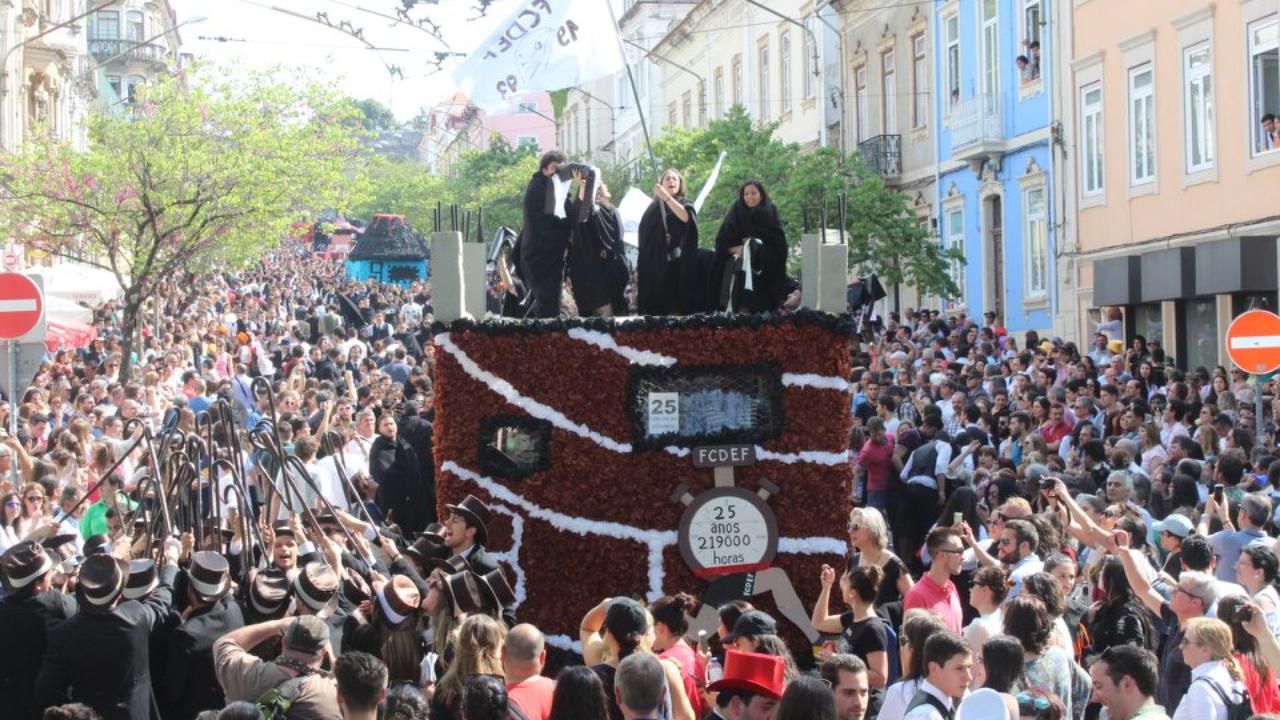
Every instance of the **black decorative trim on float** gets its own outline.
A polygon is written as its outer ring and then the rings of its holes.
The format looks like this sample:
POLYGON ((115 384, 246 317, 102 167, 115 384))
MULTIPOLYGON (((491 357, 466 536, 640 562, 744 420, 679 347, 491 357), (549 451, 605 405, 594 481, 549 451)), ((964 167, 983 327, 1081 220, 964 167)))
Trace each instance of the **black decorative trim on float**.
POLYGON ((562 333, 575 327, 611 334, 639 331, 737 328, 763 328, 784 325, 804 325, 817 326, 847 337, 853 337, 854 325, 848 314, 835 314, 803 309, 790 313, 730 314, 724 313, 683 316, 647 316, 623 319, 591 317, 544 320, 523 320, 501 319, 482 321, 460 319, 448 323, 434 322, 431 329, 433 335, 445 332, 472 332, 483 335, 529 334, 551 332, 562 333))
POLYGON ((526 415, 506 414, 486 416, 482 421, 479 436, 479 459, 482 470, 488 475, 515 480, 546 470, 550 467, 550 448, 552 424, 548 421, 526 415), (516 464, 493 445, 498 429, 505 427, 513 427, 529 433, 536 438, 540 449, 537 462, 527 465, 516 464))
POLYGON ((670 367, 633 365, 630 369, 627 390, 628 405, 626 412, 632 423, 632 445, 637 450, 651 450, 673 445, 684 447, 729 443, 755 443, 776 437, 785 432, 787 424, 783 409, 782 366, 776 362, 768 363, 685 366, 678 365, 670 367), (640 392, 642 383, 680 382, 694 382, 707 377, 739 378, 738 387, 747 387, 762 380, 767 384, 764 398, 769 409, 768 424, 756 428, 690 435, 673 432, 651 437, 647 431, 646 403, 640 392))

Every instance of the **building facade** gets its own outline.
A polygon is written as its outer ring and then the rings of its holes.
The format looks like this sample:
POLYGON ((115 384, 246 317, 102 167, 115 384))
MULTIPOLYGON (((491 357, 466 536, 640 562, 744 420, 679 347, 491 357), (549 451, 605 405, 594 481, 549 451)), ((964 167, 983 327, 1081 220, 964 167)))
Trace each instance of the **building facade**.
POLYGON ((935 91, 932 114, 937 161, 937 213, 941 242, 962 252, 967 261, 953 263, 953 274, 962 296, 950 309, 969 317, 982 317, 985 312, 996 312, 997 321, 1013 332, 1053 327, 1057 290, 1054 281, 1056 235, 1063 207, 1056 201, 1059 146, 1053 128, 1055 111, 1051 101, 1059 42, 1046 29, 1047 0, 939 0, 933 5, 935 91))
MULTIPOLYGON (((841 3, 842 43, 846 57, 844 104, 848 114, 842 125, 847 131, 846 147, 858 153, 871 171, 882 177, 888 187, 908 194, 920 225, 936 228, 936 170, 935 121, 932 96, 933 78, 930 13, 927 5, 887 4, 870 0, 841 3)), ((905 284, 887 288, 886 308, 890 310, 938 306, 937 300, 923 297, 912 287, 905 284)))
POLYGON ((502 137, 511 147, 529 147, 540 151, 554 148, 556 141, 556 127, 550 95, 546 92, 531 92, 522 94, 511 110, 498 113, 488 113, 478 108, 462 93, 458 92, 431 108, 419 145, 418 158, 438 174, 450 175, 465 152, 488 150, 494 137, 502 137))
POLYGON ((1273 0, 1163 0, 1158 17, 1124 0, 1075 0, 1073 24, 1090 32, 1075 35, 1072 83, 1074 122, 1071 196, 1078 207, 1078 251, 1063 259, 1075 290, 1064 310, 1081 338, 1090 336, 1102 320, 1122 319, 1126 341, 1137 335, 1158 340, 1183 368, 1227 363, 1223 336, 1232 317, 1253 306, 1277 310, 1277 238, 1280 222, 1271 191, 1280 181, 1280 136, 1274 133, 1274 116, 1280 113, 1280 4, 1273 0))
POLYGON ((87 59, 87 42, 84 19, 75 21, 76 16, 84 12, 80 5, 69 0, 52 0, 38 3, 6 3, 0 9, 0 52, 4 53, 0 68, 0 146, 10 152, 20 148, 25 139, 45 132, 55 138, 70 140, 77 148, 83 148, 87 138, 87 119, 94 92, 92 66, 87 59))
POLYGON ((97 92, 99 107, 109 111, 119 111, 129 108, 135 101, 137 88, 168 72, 169 64, 177 61, 181 42, 175 13, 167 0, 123 0, 91 14, 88 24, 88 54, 96 70, 98 82, 97 92))

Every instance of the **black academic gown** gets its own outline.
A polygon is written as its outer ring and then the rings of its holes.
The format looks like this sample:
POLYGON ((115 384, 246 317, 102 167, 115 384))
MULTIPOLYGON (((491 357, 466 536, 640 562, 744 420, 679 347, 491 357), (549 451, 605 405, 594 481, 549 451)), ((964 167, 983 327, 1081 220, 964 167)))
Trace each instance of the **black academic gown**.
POLYGON ((164 678, 159 693, 165 720, 190 720, 203 710, 220 709, 226 704, 224 695, 215 675, 212 648, 215 641, 227 633, 243 627, 244 622, 240 608, 231 595, 226 595, 218 602, 195 611, 169 634, 164 678))
POLYGON ((89 705, 107 720, 159 720, 161 716, 153 695, 149 666, 149 641, 151 632, 163 622, 172 599, 172 587, 177 568, 165 565, 160 571, 160 585, 142 601, 123 601, 106 613, 79 613, 50 630, 46 652, 36 681, 35 698, 40 707, 63 704, 72 700, 89 705))
POLYGON ((702 312, 707 309, 705 282, 699 283, 698 252, 698 231, 696 213, 692 203, 682 198, 681 202, 689 216, 689 222, 683 222, 656 200, 649 205, 641 219, 638 232, 637 286, 638 294, 638 310, 640 315, 675 315, 702 312), (667 217, 664 229, 663 213, 667 217))
POLYGON ((405 439, 399 437, 393 442, 379 434, 370 447, 370 475, 378 485, 376 501, 383 514, 390 517, 390 521, 398 524, 406 536, 414 536, 426 527, 428 513, 434 513, 434 506, 427 508, 430 501, 425 485, 419 475, 420 471, 416 451, 405 439))
POLYGON ((418 518, 414 520, 415 527, 410 528, 401 523, 401 528, 405 533, 422 531, 429 524, 438 520, 436 504, 436 483, 434 473, 433 448, 433 425, 420 415, 404 418, 399 427, 399 436, 413 448, 416 457, 418 472, 418 485, 417 490, 423 497, 421 506, 417 508, 418 518), (421 528, 415 525, 421 519, 421 528))
MULTIPOLYGON (((482 575, 500 568, 498 561, 491 555, 487 551, 483 545, 475 544, 465 555, 471 569, 478 574, 482 575)), ((514 627, 516 620, 513 608, 503 608, 502 618, 508 628, 514 627)))
MULTIPOLYGON (((629 314, 624 292, 629 276, 622 236, 622 222, 617 210, 610 205, 598 204, 584 222, 574 224, 572 242, 569 252, 569 274, 579 315, 588 316, 601 306, 610 306, 614 315, 629 314)), ((571 200, 566 214, 572 218, 578 216, 580 201, 571 200)))
POLYGON ((732 294, 732 307, 735 312, 766 312, 779 309, 783 302, 786 277, 787 243, 776 206, 768 198, 755 208, 748 208, 740 198, 730 210, 716 237, 716 255, 711 274, 712 301, 719 310, 727 309, 726 299, 732 294), (753 275, 753 289, 747 291, 745 272, 732 270, 735 259, 728 249, 741 245, 749 238, 759 239, 759 243, 753 245, 752 263, 753 275))
POLYGON ((33 694, 36 677, 44 658, 48 633, 64 621, 76 614, 77 606, 74 598, 61 592, 52 590, 33 595, 11 596, 0 601, 0 638, 7 649, 0 653, 0 695, 6 708, 2 714, 19 720, 30 720, 41 716, 41 709, 34 701, 33 694))
POLYGON ((553 318, 559 315, 566 254, 570 224, 567 218, 560 218, 555 215, 555 200, 552 180, 539 171, 534 173, 527 186, 523 204, 524 226, 518 241, 520 262, 519 270, 526 286, 534 296, 530 317, 553 318))

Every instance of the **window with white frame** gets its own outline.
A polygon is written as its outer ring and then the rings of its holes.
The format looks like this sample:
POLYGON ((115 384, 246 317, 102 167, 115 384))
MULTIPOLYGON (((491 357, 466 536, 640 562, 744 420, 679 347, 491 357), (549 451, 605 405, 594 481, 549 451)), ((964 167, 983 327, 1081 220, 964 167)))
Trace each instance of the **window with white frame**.
POLYGON ((142 11, 131 11, 127 12, 126 18, 127 22, 126 30, 128 39, 138 41, 145 39, 144 24, 144 17, 142 11))
POLYGON ((926 40, 923 33, 911 37, 912 49, 912 128, 924 127, 927 123, 927 116, 929 109, 929 101, 927 87, 926 40))
MULTIPOLYGON (((962 256, 964 252, 964 213, 962 207, 946 211, 946 238, 947 248, 956 254, 962 256)), ((950 260, 949 272, 952 280, 959 290, 958 298, 962 303, 966 297, 965 266, 962 260, 958 257, 950 260)))
POLYGON ((869 118, 869 97, 867 83, 867 70, 865 64, 855 69, 855 107, 857 130, 857 138, 859 142, 865 141, 869 136, 868 128, 869 118))
POLYGON ((770 117, 769 69, 769 49, 767 40, 758 47, 758 87, 760 111, 760 118, 766 120, 770 117))
POLYGON ((1250 24, 1248 29, 1250 88, 1253 141, 1252 145, 1254 154, 1270 152, 1280 148, 1280 124, 1275 117, 1280 114, 1280 16, 1274 15, 1250 24))
POLYGON ((1189 174, 1213 167, 1214 162, 1214 120, 1211 51, 1207 40, 1184 50, 1184 94, 1186 161, 1186 169, 1189 174))
POLYGON ((1028 58, 1032 56, 1031 50, 1039 50, 1041 41, 1042 29, 1043 0, 1022 0, 1023 44, 1027 51, 1028 58))
POLYGON ((123 94, 124 90, 123 80, 121 76, 113 75, 107 75, 107 82, 109 86, 115 94, 116 98, 116 102, 124 98, 123 94))
POLYGON ((780 96, 782 113, 790 112, 791 108, 792 81, 791 74, 791 34, 788 29, 780 34, 780 96))
POLYGON ((1026 279, 1026 288, 1029 296, 1047 293, 1048 283, 1048 261, 1047 218, 1045 203, 1045 191, 1043 186, 1027 189, 1024 194, 1025 238, 1027 272, 1026 279))
POLYGON ((813 17, 807 17, 804 21, 805 32, 803 34, 802 51, 803 55, 802 64, 803 71, 802 88, 805 100, 814 98, 816 93, 814 58, 816 51, 814 43, 815 31, 815 22, 813 17))
POLYGON ((946 107, 949 109, 957 104, 960 98, 961 70, 960 30, 958 14, 953 13, 943 20, 945 49, 945 79, 948 98, 946 107))
POLYGON ((717 118, 722 117, 725 109, 724 105, 725 95, 724 76, 722 67, 717 67, 714 74, 713 82, 714 104, 714 111, 717 118))
POLYGON ((897 134, 896 83, 895 52, 890 50, 881 54, 881 61, 882 71, 881 75, 882 115, 882 130, 884 134, 897 134))
POLYGON ((97 39, 120 39, 120 13, 116 10, 100 10, 95 15, 95 35, 97 39))
POLYGON ((1083 195, 1090 196, 1101 194, 1104 189, 1104 153, 1103 140, 1104 132, 1101 82, 1097 82, 1082 88, 1080 92, 1081 174, 1083 195))
POLYGON ((1131 185, 1140 185, 1154 181, 1156 176, 1155 139, 1155 117, 1153 71, 1150 63, 1129 70, 1129 145, 1130 179, 1131 185))
POLYGON ((736 106, 743 104, 743 81, 744 81, 742 60, 740 56, 735 56, 732 64, 733 102, 736 106))
POLYGON ((691 91, 687 91, 683 93, 681 101, 681 120, 683 128, 690 129, 692 121, 692 100, 691 91))
POLYGON ((999 73, 1001 65, 1000 61, 998 15, 997 0, 980 0, 980 91, 985 96, 988 103, 994 103, 999 94, 999 73))

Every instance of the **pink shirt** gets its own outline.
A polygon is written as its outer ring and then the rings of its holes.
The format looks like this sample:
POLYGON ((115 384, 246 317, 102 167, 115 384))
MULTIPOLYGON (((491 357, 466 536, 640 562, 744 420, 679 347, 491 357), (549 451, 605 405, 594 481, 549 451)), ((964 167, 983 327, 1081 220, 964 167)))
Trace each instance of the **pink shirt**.
POLYGON ((858 455, 858 462, 866 469, 867 485, 867 491, 884 491, 889 489, 891 480, 894 470, 892 463, 892 457, 895 445, 893 436, 886 436, 883 445, 868 441, 864 444, 858 455))
POLYGON ((508 685, 508 697, 515 702, 530 720, 545 720, 549 717, 556 683, 552 679, 542 676, 536 676, 520 682, 508 685))
POLYGON ((927 572, 922 577, 905 596, 903 606, 904 615, 913 608, 922 608, 936 612, 943 620, 948 629, 957 634, 961 632, 963 615, 959 595, 955 585, 949 578, 944 585, 938 584, 927 572))

